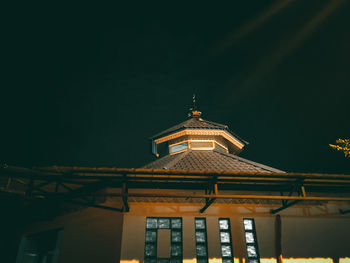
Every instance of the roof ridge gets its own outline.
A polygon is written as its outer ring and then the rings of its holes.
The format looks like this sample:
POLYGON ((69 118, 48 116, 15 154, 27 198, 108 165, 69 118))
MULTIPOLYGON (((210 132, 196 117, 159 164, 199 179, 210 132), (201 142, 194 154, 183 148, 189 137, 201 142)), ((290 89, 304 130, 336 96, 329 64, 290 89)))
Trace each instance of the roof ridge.
POLYGON ((224 155, 228 157, 236 159, 240 161, 245 162, 247 163, 255 166, 266 170, 270 170, 271 172, 284 173, 286 172, 263 164, 259 163, 243 158, 236 155, 235 155, 228 153, 221 152, 214 149, 213 151, 220 154, 224 155))

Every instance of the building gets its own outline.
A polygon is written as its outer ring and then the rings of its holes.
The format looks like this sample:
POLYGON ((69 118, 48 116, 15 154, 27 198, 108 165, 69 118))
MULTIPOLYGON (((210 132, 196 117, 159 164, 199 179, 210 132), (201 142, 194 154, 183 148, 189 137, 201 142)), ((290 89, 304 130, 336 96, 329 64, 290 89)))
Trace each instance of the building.
POLYGON ((224 262, 307 262, 350 262, 350 218, 349 214, 350 196, 350 176, 338 175, 289 173, 242 158, 238 156, 247 143, 224 125, 202 119, 199 111, 193 109, 187 120, 152 137, 152 151, 156 160, 138 169, 69 167, 44 167, 29 169, 7 166, 1 167, 2 192, 8 195, 20 195, 31 204, 35 202, 42 210, 55 206, 59 212, 44 221, 37 220, 21 229, 22 238, 19 247, 16 262, 121 262, 125 263, 148 262, 224 262))

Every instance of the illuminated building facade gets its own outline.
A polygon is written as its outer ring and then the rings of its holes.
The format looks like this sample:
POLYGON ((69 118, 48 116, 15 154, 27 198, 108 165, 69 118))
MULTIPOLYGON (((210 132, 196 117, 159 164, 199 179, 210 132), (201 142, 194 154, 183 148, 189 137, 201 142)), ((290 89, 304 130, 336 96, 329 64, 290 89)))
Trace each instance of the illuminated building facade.
POLYGON ((202 119, 199 111, 193 109, 188 120, 158 134, 152 138, 152 151, 157 159, 139 169, 68 167, 44 167, 34 170, 11 167, 2 167, 1 176, 11 178, 20 178, 25 182, 31 198, 54 199, 64 207, 64 213, 50 220, 33 224, 24 230, 16 262, 121 262, 125 263, 188 262, 256 263, 261 262, 350 262, 350 218, 348 213, 350 198, 350 176, 306 174, 291 174, 237 156, 248 143, 236 135, 226 126, 202 119))

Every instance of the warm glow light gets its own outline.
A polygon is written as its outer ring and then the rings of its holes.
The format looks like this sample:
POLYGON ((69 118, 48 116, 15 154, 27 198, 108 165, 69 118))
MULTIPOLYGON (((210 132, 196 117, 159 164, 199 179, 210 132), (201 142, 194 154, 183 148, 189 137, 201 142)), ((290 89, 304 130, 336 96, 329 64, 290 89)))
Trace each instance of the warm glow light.
MULTIPOLYGON (((221 259, 214 258, 210 258, 209 261, 209 263, 222 263, 222 259, 220 258, 221 259)), ((184 258, 183 263, 197 263, 197 261, 194 257, 194 259, 185 259, 184 258)), ((234 258, 234 263, 240 263, 240 262, 239 258, 234 258)))
POLYGON ((260 259, 261 263, 277 263, 276 259, 274 258, 262 258, 260 259))
POLYGON ((330 258, 283 258, 283 262, 286 263, 334 263, 332 259, 330 258))
POLYGON ((191 129, 187 129, 166 136, 155 140, 153 141, 157 144, 158 144, 177 138, 187 135, 203 135, 218 136, 222 136, 233 144, 240 149, 244 148, 244 144, 227 132, 223 130, 207 130, 205 129, 201 130, 191 129))
POLYGON ((225 149, 226 152, 228 152, 228 148, 215 140, 195 140, 191 139, 189 140, 185 140, 172 144, 171 144, 168 146, 170 155, 172 155, 180 153, 189 150, 187 149, 200 150, 211 150, 215 149, 215 144, 219 145, 220 146, 225 149), (208 147, 204 147, 198 146, 200 147, 191 146, 193 145, 191 144, 197 142, 206 142, 211 143, 212 146, 208 147), (187 143, 187 147, 186 148, 182 150, 174 151, 173 152, 172 147, 178 145, 182 144, 186 143, 187 143))
MULTIPOLYGON (((286 263, 334 263, 332 259, 330 258, 283 258, 283 262, 286 263)), ((274 258, 262 258, 260 259, 261 263, 277 263, 276 259, 274 258)), ((350 261, 348 262, 344 261, 344 263, 346 262, 346 263, 350 263, 350 261)), ((342 261, 339 261, 339 263, 341 262, 343 263, 342 261)))
MULTIPOLYGON (((334 261, 330 258, 283 258, 283 262, 286 263, 334 263, 334 261)), ((260 259, 261 263, 277 263, 276 259, 274 258, 262 258, 260 259)), ((208 263, 222 263, 222 259, 214 258, 210 258, 208 263)), ((140 261, 135 259, 131 260, 121 260, 120 263, 140 263, 140 261)), ((339 258, 339 263, 350 263, 350 257, 345 257, 347 258, 339 258)), ((184 258, 183 263, 197 263, 197 261, 194 257, 193 259, 185 259, 184 258)), ((234 263, 240 263, 240 259, 235 257, 234 259, 234 263)), ((242 258, 242 263, 246 262, 245 258, 242 258)))

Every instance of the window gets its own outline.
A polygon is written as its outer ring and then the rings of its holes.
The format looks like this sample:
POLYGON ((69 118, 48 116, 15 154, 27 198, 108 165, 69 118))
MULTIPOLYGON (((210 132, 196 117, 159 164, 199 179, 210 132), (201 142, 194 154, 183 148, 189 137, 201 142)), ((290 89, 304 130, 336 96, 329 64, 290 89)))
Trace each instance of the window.
POLYGON ((207 239, 206 220, 205 218, 195 218, 195 225, 196 253, 197 263, 208 263, 208 252, 207 239))
POLYGON ((168 262, 180 263, 183 259, 183 253, 182 230, 182 218, 176 218, 154 217, 146 217, 146 222, 145 251, 144 252, 145 257, 144 261, 145 263, 168 262), (157 255, 158 230, 163 230, 170 229, 170 258, 158 258, 157 255))
POLYGON ((182 142, 184 143, 180 143, 175 145, 170 146, 170 153, 175 153, 181 151, 182 151, 188 148, 188 142, 182 142))
POLYGON ((233 251, 232 246, 231 229, 230 222, 229 218, 219 218, 219 226, 220 240, 221 246, 222 262, 225 263, 233 263, 233 251))
POLYGON ((256 234, 254 219, 252 218, 244 218, 243 221, 244 228, 245 234, 246 246, 248 261, 248 263, 260 263, 260 258, 259 254, 258 245, 256 234))
POLYGON ((190 147, 194 149, 213 149, 213 141, 199 141, 193 140, 192 142, 191 140, 191 145, 190 147))

